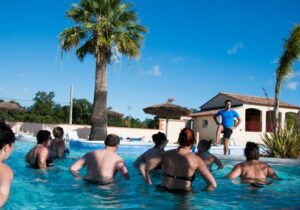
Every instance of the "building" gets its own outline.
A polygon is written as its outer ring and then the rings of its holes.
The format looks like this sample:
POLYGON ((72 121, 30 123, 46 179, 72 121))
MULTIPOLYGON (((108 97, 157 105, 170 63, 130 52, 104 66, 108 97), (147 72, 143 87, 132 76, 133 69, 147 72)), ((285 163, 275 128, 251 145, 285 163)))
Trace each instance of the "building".
MULTIPOLYGON (((199 137, 199 139, 205 139, 209 140, 215 138, 217 126, 213 119, 213 115, 220 109, 224 108, 224 101, 229 98, 232 102, 232 109, 236 110, 241 117, 242 121, 238 128, 234 130, 230 144, 234 144, 244 146, 247 141, 253 141, 258 143, 262 143, 261 136, 266 132, 271 132, 273 128, 274 116, 274 99, 260 97, 240 95, 236 94, 226 93, 221 92, 201 106, 201 111, 190 115, 194 121, 193 126, 195 132, 199 137)), ((283 127, 287 121, 295 120, 300 110, 299 106, 289 104, 281 101, 279 111, 280 111, 279 118, 279 122, 283 127)))

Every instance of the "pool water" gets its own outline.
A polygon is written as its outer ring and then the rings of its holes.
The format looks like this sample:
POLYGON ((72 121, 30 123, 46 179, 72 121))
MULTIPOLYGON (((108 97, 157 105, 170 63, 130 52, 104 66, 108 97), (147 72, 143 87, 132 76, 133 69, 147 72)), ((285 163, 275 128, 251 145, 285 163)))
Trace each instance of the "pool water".
MULTIPOLYGON (((14 179, 12 184, 10 197, 3 209, 110 209, 114 208, 121 209, 138 209, 142 208, 151 209, 269 209, 280 208, 295 209, 300 208, 300 166, 292 166, 272 165, 279 176, 285 180, 279 181, 274 181, 271 185, 258 189, 253 189, 249 185, 236 183, 223 178, 232 168, 236 162, 224 162, 225 169, 212 171, 218 183, 218 188, 213 192, 202 192, 204 183, 199 174, 193 184, 194 193, 184 195, 173 194, 157 190, 154 185, 149 187, 143 181, 137 170, 133 167, 133 163, 139 154, 120 150, 120 154, 125 160, 131 176, 131 180, 123 180, 121 176, 117 174, 116 181, 118 183, 111 186, 98 186, 89 184, 82 179, 73 177, 69 172, 68 168, 75 160, 83 155, 88 150, 77 150, 71 149, 71 153, 67 158, 60 160, 55 160, 53 168, 44 171, 32 169, 26 166, 24 159, 26 154, 34 144, 26 142, 16 142, 14 150, 7 162, 14 172, 14 179)), ((160 183, 160 175, 156 173, 153 177, 153 183, 156 184, 160 183)), ((85 170, 81 170, 81 174, 85 175, 85 170)), ((145 150, 141 148, 141 152, 145 150)))

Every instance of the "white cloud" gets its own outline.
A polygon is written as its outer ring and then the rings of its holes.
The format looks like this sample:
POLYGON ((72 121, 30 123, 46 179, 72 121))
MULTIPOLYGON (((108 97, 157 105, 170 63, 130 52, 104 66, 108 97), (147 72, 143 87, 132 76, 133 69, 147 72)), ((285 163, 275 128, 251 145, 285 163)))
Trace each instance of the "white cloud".
POLYGON ((177 63, 183 60, 183 57, 178 57, 180 56, 176 57, 174 57, 170 60, 172 61, 170 62, 177 63))
POLYGON ((237 42, 229 49, 227 49, 227 54, 230 55, 236 54, 238 50, 245 49, 246 47, 243 42, 237 42))
POLYGON ((292 81, 293 82, 289 82, 286 84, 286 88, 292 90, 296 90, 298 86, 298 82, 292 81))
POLYGON ((152 69, 148 71, 147 70, 147 74, 152 76, 157 77, 161 76, 162 73, 159 66, 157 65, 158 66, 154 66, 153 69, 152 69))

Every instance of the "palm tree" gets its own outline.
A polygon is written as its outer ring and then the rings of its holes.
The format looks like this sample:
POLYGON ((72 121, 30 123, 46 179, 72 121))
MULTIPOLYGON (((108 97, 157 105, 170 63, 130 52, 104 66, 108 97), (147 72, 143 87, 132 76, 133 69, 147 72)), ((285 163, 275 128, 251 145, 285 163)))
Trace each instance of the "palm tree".
POLYGON ((69 51, 75 47, 77 57, 82 61, 87 54, 95 55, 96 65, 95 86, 93 107, 91 121, 92 123, 90 136, 90 140, 98 139, 102 140, 106 138, 107 132, 106 128, 107 124, 107 64, 109 64, 114 50, 118 53, 121 53, 129 58, 139 58, 139 50, 144 39, 143 35, 148 30, 143 26, 138 24, 137 14, 132 9, 132 4, 128 3, 123 3, 122 0, 81 0, 80 5, 74 4, 67 12, 67 17, 73 20, 75 25, 73 27, 65 29, 60 35, 61 48, 65 51, 69 51))
POLYGON ((288 40, 285 41, 284 50, 283 54, 281 55, 278 67, 276 71, 276 77, 275 94, 274 115, 275 113, 274 120, 274 128, 276 131, 278 127, 279 111, 279 95, 282 81, 293 72, 292 65, 293 61, 295 60, 299 57, 300 53, 300 25, 296 25, 291 34, 288 40))

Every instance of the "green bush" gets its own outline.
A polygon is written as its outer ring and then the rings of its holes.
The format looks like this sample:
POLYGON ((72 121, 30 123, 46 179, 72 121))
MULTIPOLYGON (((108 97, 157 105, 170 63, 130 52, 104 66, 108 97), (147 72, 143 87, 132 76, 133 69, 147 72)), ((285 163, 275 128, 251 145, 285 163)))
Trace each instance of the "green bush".
POLYGON ((290 126, 286 126, 283 128, 279 128, 278 130, 271 133, 266 133, 262 136, 262 140, 266 146, 267 148, 267 152, 271 157, 286 158, 299 158, 300 152, 300 129, 296 127, 298 126, 292 125, 288 125, 290 126))

